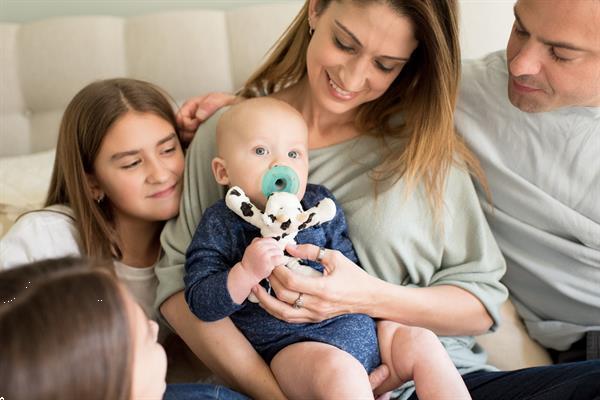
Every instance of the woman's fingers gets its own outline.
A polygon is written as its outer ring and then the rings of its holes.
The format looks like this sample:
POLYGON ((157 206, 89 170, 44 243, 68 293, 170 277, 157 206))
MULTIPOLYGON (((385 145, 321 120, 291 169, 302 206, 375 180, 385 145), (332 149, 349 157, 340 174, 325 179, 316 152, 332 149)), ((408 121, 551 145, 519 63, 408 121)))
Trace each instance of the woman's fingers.
MULTIPOLYGON (((294 291, 289 289, 283 285, 279 279, 278 279, 276 274, 271 273, 269 280, 271 286, 275 294, 278 299, 291 305, 294 303, 298 296, 299 291, 294 291)), ((275 267, 276 270, 279 267, 275 267)))
POLYGON ((325 287, 326 283, 325 279, 322 277, 315 277, 302 275, 294 272, 284 266, 276 266, 271 274, 277 279, 280 286, 286 289, 297 293, 318 294, 324 293, 326 289, 325 287))
MULTIPOLYGON (((293 308, 290 304, 283 302, 267 293, 267 291, 262 286, 258 285, 253 289, 253 292, 259 301, 259 305, 270 314, 279 319, 291 323, 300 323, 315 322, 320 321, 311 316, 312 313, 306 307, 298 308, 293 308)), ((303 301, 306 305, 306 295, 303 295, 303 301)))
POLYGON ((369 379, 371 387, 374 392, 390 375, 389 368, 385 364, 381 364, 376 368, 369 374, 369 379))
POLYGON ((323 265, 324 269, 324 274, 326 275, 332 272, 335 267, 334 257, 336 257, 337 251, 320 247, 312 244, 303 244, 299 245, 288 245, 285 250, 291 255, 298 258, 317 262, 323 265))
MULTIPOLYGON (((312 244, 302 244, 298 245, 288 245, 285 250, 291 255, 295 257, 307 260, 317 261, 317 259, 319 256, 319 251, 320 247, 312 244)), ((326 257, 328 252, 326 250, 324 256, 321 261, 324 261, 326 257)))

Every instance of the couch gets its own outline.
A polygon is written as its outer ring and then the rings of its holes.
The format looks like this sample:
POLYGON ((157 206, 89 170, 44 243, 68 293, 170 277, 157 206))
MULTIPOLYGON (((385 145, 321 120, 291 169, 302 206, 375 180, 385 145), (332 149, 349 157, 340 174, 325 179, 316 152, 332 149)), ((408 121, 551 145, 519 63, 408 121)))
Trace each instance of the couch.
MULTIPOLYGON (((86 84, 96 79, 125 76, 151 81, 166 89, 178 103, 191 96, 211 91, 232 91, 240 86, 299 9, 302 1, 288 2, 220 10, 199 8, 127 17, 95 15, 53 18, 24 23, 0 23, 0 153, 0 236, 7 230, 21 212, 41 206, 44 199, 50 175, 59 123, 64 108, 75 93, 86 84)), ((507 2, 492 2, 465 0, 461 2, 461 38, 464 59, 476 57, 504 46, 512 21, 512 5, 507 2)), ((528 337, 511 303, 507 302, 503 309, 504 323, 498 332, 481 336, 478 341, 488 350, 491 362, 505 369, 550 363, 545 351, 528 337)))

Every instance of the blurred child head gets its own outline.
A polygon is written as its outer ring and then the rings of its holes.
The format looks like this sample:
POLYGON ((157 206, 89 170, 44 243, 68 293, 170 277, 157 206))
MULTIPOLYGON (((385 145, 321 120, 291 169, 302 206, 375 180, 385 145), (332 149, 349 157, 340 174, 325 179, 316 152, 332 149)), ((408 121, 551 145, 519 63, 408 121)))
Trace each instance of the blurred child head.
POLYGON ((92 268, 111 263, 97 263, 75 258, 62 258, 38 262, 0 272, 0 343, 3 365, 0 369, 0 387, 5 398, 48 399, 106 399, 161 398, 165 389, 166 357, 161 345, 156 342, 157 327, 155 322, 149 321, 127 291, 107 268, 92 268))

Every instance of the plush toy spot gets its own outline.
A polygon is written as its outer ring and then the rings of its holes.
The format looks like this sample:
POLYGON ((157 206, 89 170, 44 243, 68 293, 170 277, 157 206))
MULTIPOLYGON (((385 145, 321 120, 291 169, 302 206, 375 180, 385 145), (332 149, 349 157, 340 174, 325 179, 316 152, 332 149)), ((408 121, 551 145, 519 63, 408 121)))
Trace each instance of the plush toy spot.
POLYGON ((315 215, 314 211, 313 213, 310 213, 306 221, 298 227, 298 230, 300 230, 304 229, 307 225, 311 223, 312 220, 315 215))
POLYGON ((286 230, 290 227, 291 223, 291 219, 290 219, 287 221, 282 223, 281 225, 281 229, 286 230))
POLYGON ((250 203, 244 202, 241 205, 241 210, 244 216, 249 217, 254 215, 253 211, 252 210, 252 206, 250 203))

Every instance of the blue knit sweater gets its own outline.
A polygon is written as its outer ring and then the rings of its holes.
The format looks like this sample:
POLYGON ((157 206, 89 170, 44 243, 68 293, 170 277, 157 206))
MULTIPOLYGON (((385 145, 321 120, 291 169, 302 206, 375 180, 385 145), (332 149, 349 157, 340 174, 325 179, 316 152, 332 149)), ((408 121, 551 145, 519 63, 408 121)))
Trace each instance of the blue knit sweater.
MULTIPOLYGON (((239 305, 232 300, 227 287, 229 270, 242 259, 245 249, 253 239, 260 236, 259 229, 243 220, 227 207, 221 199, 204 213, 187 251, 185 269, 185 298, 192 312, 203 321, 213 321, 229 317, 266 361, 270 362, 277 352, 286 346, 301 341, 315 341, 331 344, 348 352, 360 361, 369 372, 380 364, 374 320, 363 314, 347 314, 316 323, 291 324, 273 317, 256 304, 246 301, 239 305)), ((300 231, 296 237, 297 244, 310 243, 326 248, 338 250, 354 262, 358 261, 348 234, 345 218, 338 204, 334 219, 326 223, 300 231)), ((308 184, 302 203, 303 209, 309 209, 326 197, 334 198, 332 194, 322 186, 308 184)), ((324 268, 318 263, 307 261, 308 265, 320 271, 324 268)))

